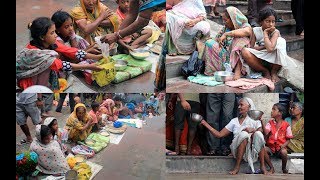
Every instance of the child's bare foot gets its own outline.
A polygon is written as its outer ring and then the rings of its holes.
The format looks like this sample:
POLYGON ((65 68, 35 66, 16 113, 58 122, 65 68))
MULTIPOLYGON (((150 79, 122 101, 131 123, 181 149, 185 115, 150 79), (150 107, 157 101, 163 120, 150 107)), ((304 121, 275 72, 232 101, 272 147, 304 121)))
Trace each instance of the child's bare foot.
POLYGON ((271 76, 271 80, 274 82, 278 82, 280 79, 277 74, 272 74, 271 76))
POLYGON ((235 80, 237 80, 241 78, 241 72, 235 72, 235 74, 233 78, 235 80))
POLYGON ((262 174, 267 175, 270 173, 267 171, 265 166, 262 166, 260 167, 262 174))
POLYGON ((275 171, 273 167, 271 168, 270 168, 269 172, 270 174, 274 174, 275 171))
POLYGON ((229 172, 230 175, 234 175, 238 173, 240 169, 240 167, 236 167, 235 169, 229 172))

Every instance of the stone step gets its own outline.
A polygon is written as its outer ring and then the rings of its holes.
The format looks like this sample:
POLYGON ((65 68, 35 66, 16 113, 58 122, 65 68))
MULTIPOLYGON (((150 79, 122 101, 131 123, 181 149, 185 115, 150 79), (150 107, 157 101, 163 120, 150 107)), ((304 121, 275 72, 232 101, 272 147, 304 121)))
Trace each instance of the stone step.
POLYGON ((273 0, 273 8, 278 9, 287 10, 291 10, 291 0, 273 0))
MULTIPOLYGON (((265 85, 261 85, 256 87, 249 90, 245 90, 238 88, 231 87, 224 84, 219 85, 215 86, 207 86, 194 83, 190 82, 182 76, 181 76, 170 78, 167 75, 166 84, 166 93, 174 93, 178 92, 183 93, 209 93, 207 92, 214 93, 270 93, 269 88, 265 85)), ((290 86, 286 79, 282 78, 276 83, 275 84, 275 89, 272 93, 276 93, 283 92, 283 88, 287 86, 290 86)), ((168 72, 168 67, 166 72, 167 74, 168 72)), ((179 71, 180 73, 180 70, 176 70, 179 71)))
MULTIPOLYGON (((235 158, 228 156, 166 156, 166 172, 169 173, 227 173, 234 168, 235 162, 235 158)), ((282 164, 280 158, 271 157, 271 160, 274 167, 276 173, 282 173, 282 164)), ((245 173, 250 169, 247 162, 242 161, 239 173, 245 173)), ((260 169, 260 163, 258 160, 254 165, 255 170, 260 169)), ((288 160, 294 157, 288 156, 288 160)), ((297 158, 304 158, 302 157, 295 157, 297 158)), ((267 165, 267 170, 269 169, 267 165)), ((288 166, 289 160, 287 164, 288 166)))
POLYGON ((286 39, 287 45, 287 52, 295 51, 297 50, 304 49, 304 37, 299 36, 295 35, 282 35, 283 38, 286 39))

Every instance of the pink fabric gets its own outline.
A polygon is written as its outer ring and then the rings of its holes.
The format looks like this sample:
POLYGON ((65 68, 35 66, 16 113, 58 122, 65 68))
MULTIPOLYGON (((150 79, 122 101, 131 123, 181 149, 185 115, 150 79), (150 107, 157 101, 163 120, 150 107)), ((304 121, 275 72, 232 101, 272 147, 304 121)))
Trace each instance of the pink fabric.
POLYGON ((97 116, 96 114, 92 109, 89 113, 90 117, 91 116, 93 123, 98 123, 97 116))
POLYGON ((240 78, 240 79, 233 81, 228 81, 224 83, 227 85, 233 87, 237 87, 241 89, 251 89, 258 86, 263 85, 267 85, 270 91, 273 91, 275 89, 275 85, 274 84, 270 79, 264 78, 258 79, 254 79, 240 78))

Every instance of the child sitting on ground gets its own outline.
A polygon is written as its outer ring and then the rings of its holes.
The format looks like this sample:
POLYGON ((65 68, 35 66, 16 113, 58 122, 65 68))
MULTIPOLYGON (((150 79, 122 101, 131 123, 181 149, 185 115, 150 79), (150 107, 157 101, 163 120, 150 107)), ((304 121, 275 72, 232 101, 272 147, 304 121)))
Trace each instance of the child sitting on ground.
MULTIPOLYGON (((255 71, 262 72, 264 77, 270 79, 274 82, 279 81, 278 72, 282 66, 287 66, 288 62, 286 48, 286 40, 280 36, 280 31, 275 28, 275 24, 277 17, 276 11, 271 8, 263 8, 259 13, 259 22, 262 27, 254 27, 253 29, 251 41, 250 46, 252 48, 243 48, 241 52, 243 58, 246 63, 255 71)), ((235 74, 235 79, 240 78, 240 73, 238 70, 235 74)))
MULTIPOLYGON (((145 27, 140 31, 133 34, 125 37, 118 41, 121 46, 126 49, 129 50, 135 49, 148 43, 152 43, 158 39, 161 33, 160 27, 154 28, 154 26, 155 25, 152 21, 151 25, 149 21, 149 25, 145 27), (153 26, 149 26, 152 25, 153 25, 153 26)), ((119 5, 116 11, 116 13, 120 22, 121 23, 125 18, 128 12, 129 8, 129 0, 116 0, 117 4, 119 5)))
POLYGON ((107 120, 110 121, 114 121, 118 120, 119 111, 118 110, 115 106, 115 102, 111 99, 107 99, 100 105, 99 112, 102 114, 106 114, 107 116, 107 120))
POLYGON ((119 113, 119 118, 124 119, 122 118, 128 119, 133 118, 133 114, 131 110, 126 106, 123 105, 122 100, 120 96, 115 96, 114 98, 115 106, 117 109, 119 113))
POLYGON ((100 104, 94 101, 95 102, 92 102, 91 106, 92 110, 89 113, 90 117, 91 116, 93 124, 94 124, 92 130, 92 132, 96 132, 102 129, 102 126, 106 125, 102 123, 102 117, 100 113, 99 112, 99 108, 100 104))
POLYGON ((263 120, 261 120, 262 126, 266 140, 266 147, 265 160, 268 165, 269 165, 271 174, 272 173, 274 173, 274 168, 270 160, 269 154, 274 155, 281 158, 282 160, 282 169, 283 173, 288 173, 288 171, 286 167, 287 161, 287 146, 290 141, 289 140, 293 137, 290 125, 284 119, 286 116, 286 107, 279 103, 275 103, 272 108, 271 115, 272 119, 265 125, 263 120))

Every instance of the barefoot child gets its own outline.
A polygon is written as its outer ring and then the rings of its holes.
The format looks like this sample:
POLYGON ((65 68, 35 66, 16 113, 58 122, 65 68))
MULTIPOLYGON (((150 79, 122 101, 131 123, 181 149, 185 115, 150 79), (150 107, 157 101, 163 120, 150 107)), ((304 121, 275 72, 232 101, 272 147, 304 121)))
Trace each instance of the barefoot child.
MULTIPOLYGON (((127 36, 122 39, 118 41, 123 47, 129 50, 134 49, 135 49, 148 43, 151 43, 155 40, 153 39, 158 39, 159 36, 161 32, 160 30, 159 33, 153 32, 155 31, 151 28, 149 27, 145 27, 140 31, 135 33, 129 36, 127 36)), ((129 11, 129 0, 116 0, 119 6, 116 11, 116 13, 118 16, 120 23, 124 20, 126 16, 129 11)))
POLYGON ((16 77, 18 82, 18 86, 22 89, 25 89, 30 86, 35 85, 41 85, 49 87, 54 90, 59 90, 59 84, 58 80, 59 76, 59 72, 64 71, 68 71, 85 69, 94 70, 100 70, 102 69, 95 64, 79 64, 71 63, 66 61, 62 61, 59 54, 63 55, 74 61, 80 61, 87 58, 91 58, 89 54, 82 50, 75 48, 68 47, 61 43, 56 40, 57 36, 55 32, 55 25, 49 18, 45 17, 39 17, 34 20, 29 26, 30 31, 32 39, 28 45, 17 55, 16 60, 16 77))
POLYGON ((271 163, 269 156, 269 154, 276 155, 276 156, 281 158, 282 160, 282 169, 283 173, 288 173, 288 171, 286 167, 287 161, 287 146, 290 141, 289 140, 293 137, 290 125, 284 119, 286 116, 286 109, 282 104, 278 103, 275 103, 272 108, 271 115, 272 119, 265 125, 264 126, 264 121, 262 121, 261 120, 264 133, 264 135, 267 137, 266 142, 266 146, 265 160, 267 164, 268 164, 270 168, 272 173, 274 172, 274 168, 271 163))
POLYGON ((274 82, 279 81, 278 72, 282 66, 287 66, 287 59, 286 44, 286 40, 280 36, 280 32, 275 28, 275 24, 277 16, 276 12, 271 8, 264 8, 259 13, 259 22, 262 27, 254 27, 253 29, 251 41, 250 48, 244 48, 241 52, 242 56, 245 61, 253 70, 258 71, 263 73, 264 77, 270 79, 274 82))

